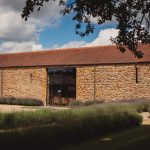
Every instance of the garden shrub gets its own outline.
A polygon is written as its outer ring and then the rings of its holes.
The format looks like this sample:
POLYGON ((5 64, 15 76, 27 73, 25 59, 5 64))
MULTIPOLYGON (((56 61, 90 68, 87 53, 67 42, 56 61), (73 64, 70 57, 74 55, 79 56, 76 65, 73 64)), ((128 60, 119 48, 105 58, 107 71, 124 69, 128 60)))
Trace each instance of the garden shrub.
POLYGON ((74 101, 70 102, 69 106, 73 108, 80 107, 89 106, 97 104, 118 104, 116 105, 122 104, 126 104, 127 106, 128 107, 134 109, 138 112, 148 112, 148 110, 150 107, 150 100, 148 99, 146 99, 142 98, 144 99, 140 99, 124 100, 117 100, 111 101, 107 100, 106 103, 104 100, 94 101, 90 100, 86 101, 74 101))
POLYGON ((6 129, 15 128, 24 127, 33 126, 37 126, 45 124, 49 124, 53 123, 53 114, 50 110, 44 109, 40 109, 42 110, 32 111, 23 111, 19 112, 5 113, 0 113, 0 129, 6 129))
POLYGON ((2 97, 4 98, 0 98, 0 104, 16 105, 33 106, 39 106, 43 105, 43 102, 40 100, 36 99, 22 98, 7 97, 2 97))
MULTIPOLYGON (((149 114, 150 115, 150 106, 148 110, 149 114)), ((150 116, 149 116, 149 117, 150 117, 150 116)))
POLYGON ((90 100, 86 101, 78 100, 74 100, 76 101, 70 101, 69 106, 73 108, 76 107, 81 107, 88 106, 96 104, 101 104, 105 102, 103 100, 97 101, 90 100))
POLYGON ((150 106, 150 101, 147 100, 146 102, 146 100, 142 102, 143 107, 143 111, 146 112, 149 110, 150 106))
POLYGON ((23 148, 27 149, 26 146, 30 145, 30 149, 32 147, 38 149, 43 149, 43 147, 39 147, 47 144, 52 147, 52 146, 56 146, 70 142, 77 141, 90 137, 103 134, 103 133, 116 130, 140 125, 142 121, 142 116, 138 114, 136 110, 132 107, 126 104, 99 104, 86 107, 81 107, 74 109, 55 111, 51 111, 47 109, 38 110, 33 112, 24 112, 4 113, 0 113, 0 129, 4 129, 19 128, 11 131, 6 130, 5 132, 0 132, 0 142, 1 148, 4 144, 4 146, 10 146, 16 143, 17 147, 24 145, 23 148), (30 127, 28 128, 20 128, 22 127, 30 127))
MULTIPOLYGON (((136 120, 137 115, 139 116, 139 120, 141 118, 138 114, 135 109, 134 109, 130 106, 126 104, 102 104, 104 105, 96 104, 98 105, 94 105, 86 107, 80 107, 76 109, 63 110, 55 111, 51 111, 48 109, 43 109, 35 111, 25 112, 20 112, 4 113, 0 113, 0 129, 16 128, 20 127, 35 126, 50 124, 56 124, 60 125, 65 124, 79 124, 79 126, 83 125, 84 123, 85 127, 85 128, 89 126, 91 129, 91 125, 97 126, 101 126, 107 127, 107 125, 112 125, 110 126, 114 127, 113 124, 118 118, 117 123, 120 121, 122 125, 127 124, 128 121, 131 121, 128 117, 130 117, 135 115, 136 120), (122 119, 121 117, 122 114, 122 119)), ((141 123, 141 120, 138 122, 141 123)), ((131 119, 134 120, 134 119, 135 118, 131 119)), ((130 122, 132 126, 132 123, 130 122)))
POLYGON ((83 102, 78 100, 73 100, 75 101, 70 101, 69 106, 72 107, 76 107, 83 106, 83 102))
POLYGON ((143 98, 139 99, 134 99, 121 101, 121 100, 117 102, 117 101, 113 103, 126 104, 131 105, 133 107, 139 112, 147 112, 150 106, 150 99, 146 99, 143 98))

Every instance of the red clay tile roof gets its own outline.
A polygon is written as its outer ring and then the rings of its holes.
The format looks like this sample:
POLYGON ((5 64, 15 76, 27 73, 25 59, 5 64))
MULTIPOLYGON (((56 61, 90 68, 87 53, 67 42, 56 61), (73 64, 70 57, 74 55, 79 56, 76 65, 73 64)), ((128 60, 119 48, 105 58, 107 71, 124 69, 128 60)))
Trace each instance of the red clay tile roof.
POLYGON ((127 51, 123 54, 115 47, 117 46, 104 46, 90 47, 78 48, 74 48, 59 50, 52 50, 42 51, 30 52, 18 53, 0 54, 0 68, 7 67, 15 67, 36 66, 50 66, 77 65, 82 65, 103 64, 112 64, 129 63, 142 62, 142 63, 146 62, 150 62, 150 45, 142 45, 144 46, 140 46, 139 50, 143 51, 145 55, 144 54, 144 58, 140 59, 135 58, 133 54, 129 51, 127 51))

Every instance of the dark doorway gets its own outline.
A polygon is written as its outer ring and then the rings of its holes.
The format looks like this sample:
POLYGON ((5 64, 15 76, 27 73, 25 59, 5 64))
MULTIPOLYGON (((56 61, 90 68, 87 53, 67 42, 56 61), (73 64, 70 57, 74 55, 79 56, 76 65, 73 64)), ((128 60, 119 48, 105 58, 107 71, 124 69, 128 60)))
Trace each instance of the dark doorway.
POLYGON ((74 67, 57 67, 53 68, 48 68, 48 78, 49 82, 48 86, 49 96, 49 105, 67 105, 69 102, 70 101, 75 99, 76 97, 76 68, 74 67))

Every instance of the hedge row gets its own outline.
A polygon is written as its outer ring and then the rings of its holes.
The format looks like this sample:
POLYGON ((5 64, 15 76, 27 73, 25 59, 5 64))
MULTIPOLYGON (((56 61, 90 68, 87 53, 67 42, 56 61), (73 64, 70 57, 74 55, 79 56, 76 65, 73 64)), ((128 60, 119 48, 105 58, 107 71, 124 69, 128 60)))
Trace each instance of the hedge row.
POLYGON ((0 132, 0 143, 1 147, 4 146, 12 147, 17 145, 17 147, 24 146, 20 148, 27 148, 30 144, 30 149, 32 146, 37 149, 41 146, 46 146, 46 145, 51 147, 67 143, 73 141, 77 141, 89 137, 102 134, 102 133, 125 128, 134 126, 138 126, 142 122, 142 118, 137 112, 126 105, 115 105, 100 105, 83 108, 67 110, 60 111, 56 112, 52 112, 48 110, 41 110, 34 112, 21 112, 0 114, 0 128, 5 128, 26 127, 30 128, 21 128, 11 131, 0 132), (28 127, 30 126, 39 126, 37 127, 28 127))
POLYGON ((0 98, 0 104, 16 105, 31 106, 39 106, 43 105, 43 102, 40 100, 36 99, 22 98, 7 97, 3 97, 5 98, 0 98))
POLYGON ((104 104, 102 105, 98 104, 100 105, 95 105, 87 107, 82 107, 82 108, 66 110, 56 111, 52 111, 49 109, 43 109, 35 111, 29 111, 25 112, 25 111, 20 112, 4 113, 0 113, 0 129, 19 128, 21 127, 36 126, 48 124, 61 124, 72 123, 76 124, 76 122, 88 122, 92 121, 92 122, 96 121, 95 123, 103 125, 107 120, 109 125, 110 125, 112 120, 113 121, 123 122, 122 125, 128 120, 129 126, 132 120, 130 120, 129 115, 132 115, 136 120, 138 115, 138 120, 140 117, 136 111, 137 108, 134 107, 130 105, 124 104, 104 104), (121 115, 125 116, 127 118, 121 118, 121 115))
POLYGON ((118 104, 116 105, 121 104, 128 105, 128 107, 131 107, 135 109, 139 112, 148 112, 150 109, 150 100, 146 99, 133 99, 131 100, 127 100, 121 101, 123 100, 118 101, 116 100, 112 102, 110 101, 109 103, 109 100, 106 102, 102 100, 98 101, 91 101, 93 100, 89 101, 91 100, 87 101, 72 101, 69 105, 71 106, 69 107, 75 108, 80 107, 89 106, 97 104, 101 103, 99 104, 107 104, 105 103, 110 104, 118 104))

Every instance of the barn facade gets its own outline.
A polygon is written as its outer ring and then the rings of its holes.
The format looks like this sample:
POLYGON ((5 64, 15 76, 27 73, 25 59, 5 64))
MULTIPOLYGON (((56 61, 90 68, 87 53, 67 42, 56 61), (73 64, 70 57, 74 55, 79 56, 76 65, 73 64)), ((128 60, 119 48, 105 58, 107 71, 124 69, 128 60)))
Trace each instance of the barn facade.
POLYGON ((128 100, 144 98, 145 99, 150 99, 150 45, 143 45, 145 46, 140 46, 140 50, 144 52, 144 58, 140 59, 135 58, 133 54, 129 51, 123 54, 114 46, 105 46, 91 47, 70 49, 56 50, 44 51, 30 52, 18 53, 4 54, 0 54, 0 97, 32 98, 41 99, 45 105, 66 104, 72 100, 80 100, 84 101, 88 100, 95 101, 99 101, 104 100, 108 101, 123 100, 128 100))

